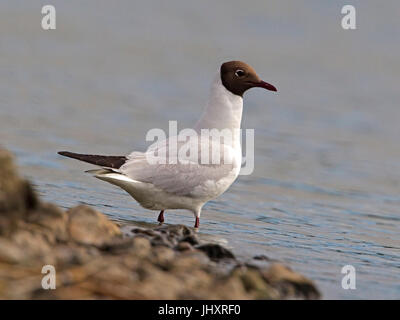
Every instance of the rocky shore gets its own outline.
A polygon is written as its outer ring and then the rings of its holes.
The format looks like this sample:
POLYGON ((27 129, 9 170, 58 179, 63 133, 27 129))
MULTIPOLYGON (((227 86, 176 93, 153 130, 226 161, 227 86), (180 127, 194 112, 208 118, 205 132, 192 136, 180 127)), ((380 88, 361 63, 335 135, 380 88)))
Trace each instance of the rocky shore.
POLYGON ((266 257, 261 255, 249 261, 239 261, 231 251, 217 244, 201 242, 192 229, 182 225, 168 225, 148 228, 121 226, 93 208, 83 205, 65 211, 53 204, 45 203, 39 199, 29 182, 19 176, 11 154, 0 148, 0 299, 293 299, 316 299, 321 296, 313 282, 280 263, 267 261, 266 257), (47 273, 41 269, 47 265, 54 267, 56 289, 43 289, 42 282, 47 273), (260 267, 259 261, 264 261, 260 267))

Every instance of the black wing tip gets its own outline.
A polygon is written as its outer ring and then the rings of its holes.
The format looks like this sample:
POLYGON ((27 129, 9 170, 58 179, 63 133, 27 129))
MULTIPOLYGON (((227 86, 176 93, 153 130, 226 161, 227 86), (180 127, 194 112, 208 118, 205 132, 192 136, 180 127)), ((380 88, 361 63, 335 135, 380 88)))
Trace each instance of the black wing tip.
POLYGON ((58 154, 63 156, 67 156, 73 153, 66 151, 60 151, 56 153, 58 153, 58 154))
POLYGON ((112 156, 94 155, 82 154, 65 151, 59 151, 58 154, 64 156, 78 160, 93 164, 98 166, 118 169, 119 168, 126 162, 127 158, 124 156, 112 156))

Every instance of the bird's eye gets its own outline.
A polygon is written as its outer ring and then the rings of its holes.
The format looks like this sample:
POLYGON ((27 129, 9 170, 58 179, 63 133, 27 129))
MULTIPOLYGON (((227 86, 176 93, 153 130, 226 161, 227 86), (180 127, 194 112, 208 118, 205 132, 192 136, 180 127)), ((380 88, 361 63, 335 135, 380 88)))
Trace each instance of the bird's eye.
POLYGON ((236 69, 235 75, 238 77, 242 77, 246 74, 245 73, 243 70, 239 69, 237 71, 236 69))

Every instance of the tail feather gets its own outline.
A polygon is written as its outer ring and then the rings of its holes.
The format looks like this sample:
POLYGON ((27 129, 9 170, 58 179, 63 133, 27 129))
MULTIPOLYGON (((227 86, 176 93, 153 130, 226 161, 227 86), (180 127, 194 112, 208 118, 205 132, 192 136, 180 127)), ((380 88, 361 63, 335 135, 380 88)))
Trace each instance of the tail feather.
POLYGON ((127 176, 116 171, 112 169, 106 168, 100 168, 102 169, 86 170, 88 171, 84 171, 93 175, 97 178, 108 182, 121 187, 122 187, 123 189, 126 184, 137 183, 141 183, 137 181, 132 179, 127 176))
POLYGON ((75 159, 86 162, 103 167, 119 169, 127 160, 128 159, 124 156, 113 156, 91 155, 74 153, 66 151, 61 151, 57 154, 75 159))

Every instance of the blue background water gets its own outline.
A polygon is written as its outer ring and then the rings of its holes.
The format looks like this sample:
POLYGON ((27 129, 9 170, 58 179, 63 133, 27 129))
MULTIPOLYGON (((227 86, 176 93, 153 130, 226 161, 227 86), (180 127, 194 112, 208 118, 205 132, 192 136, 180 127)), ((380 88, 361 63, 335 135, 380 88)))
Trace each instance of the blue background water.
MULTIPOLYGON (((255 129, 255 172, 249 176, 241 176, 227 193, 204 206, 201 235, 225 241, 239 257, 248 258, 258 254, 281 260, 316 281, 325 298, 351 299, 355 298, 400 299, 400 119, 399 96, 400 72, 400 4, 396 1, 351 1, 357 11, 357 30, 342 30, 340 10, 347 1, 159 1, 96 1, 52 1, 57 11, 57 30, 43 32, 41 24, 43 1, 1 1, 0 9, 0 143, 14 152, 23 174, 33 180, 39 193, 46 199, 66 208, 82 203, 90 204, 117 220, 154 223, 157 213, 143 209, 121 190, 84 174, 92 166, 62 158, 55 153, 59 150, 108 154, 123 154, 146 148, 145 135, 149 128, 168 129, 168 120, 178 120, 180 128, 190 127, 201 113, 212 78, 223 61, 241 59, 253 65, 262 78, 278 87, 278 95, 257 89, 246 94, 243 127, 255 129), (348 264, 355 266, 357 273, 357 290, 341 289, 341 268, 348 264)), ((166 213, 167 223, 193 224, 192 213, 172 211, 166 213)))

